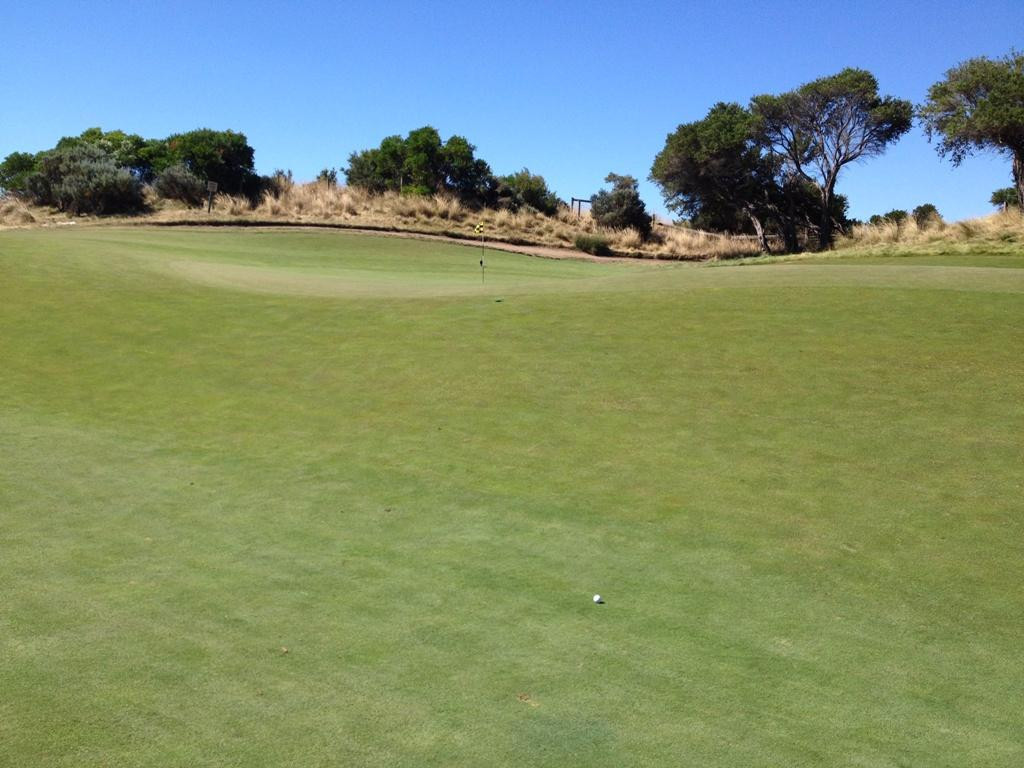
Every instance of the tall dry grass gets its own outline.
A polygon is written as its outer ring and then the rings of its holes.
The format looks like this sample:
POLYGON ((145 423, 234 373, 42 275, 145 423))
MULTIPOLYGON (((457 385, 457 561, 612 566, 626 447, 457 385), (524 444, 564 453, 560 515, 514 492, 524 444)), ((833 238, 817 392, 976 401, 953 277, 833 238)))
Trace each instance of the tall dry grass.
MULTIPOLYGON (((359 227, 476 239, 476 225, 482 224, 486 240, 572 249, 579 235, 600 236, 615 254, 654 258, 691 259, 713 259, 757 254, 753 240, 719 235, 659 223, 646 241, 635 229, 615 230, 599 227, 587 212, 578 217, 566 207, 549 217, 534 210, 474 209, 449 196, 405 196, 393 193, 372 194, 358 188, 330 186, 323 182, 301 183, 280 183, 277 195, 266 193, 256 206, 244 197, 217 194, 212 212, 157 198, 151 191, 146 197, 152 212, 144 217, 132 217, 133 224, 147 221, 192 223, 299 224, 359 227)), ((44 209, 30 210, 19 203, 5 217, 15 219, 42 215, 44 209)))
POLYGON ((25 204, 16 199, 0 198, 0 228, 10 228, 30 226, 37 223, 37 218, 25 204))
POLYGON ((948 223, 938 219, 930 220, 922 226, 911 218, 900 224, 885 222, 855 226, 847 236, 839 238, 836 243, 836 250, 859 247, 887 246, 896 244, 903 245, 923 246, 935 244, 954 244, 980 240, 993 241, 997 240, 1024 243, 1024 216, 1014 208, 980 218, 948 223))

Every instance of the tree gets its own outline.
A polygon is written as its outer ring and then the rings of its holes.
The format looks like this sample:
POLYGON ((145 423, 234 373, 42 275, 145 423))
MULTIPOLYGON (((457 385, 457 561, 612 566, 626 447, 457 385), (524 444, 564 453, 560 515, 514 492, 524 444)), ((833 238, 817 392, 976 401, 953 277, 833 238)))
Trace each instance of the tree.
POLYGON ((443 143, 437 130, 429 125, 409 132, 405 139, 397 135, 386 137, 377 148, 354 152, 350 155, 348 167, 344 171, 348 184, 377 193, 392 191, 407 194, 453 194, 472 204, 491 204, 496 197, 498 184, 486 162, 475 156, 475 146, 462 136, 453 136, 443 143))
POLYGON ((925 203, 914 208, 911 215, 919 228, 923 229, 932 224, 941 224, 942 218, 936 206, 930 203, 925 203))
POLYGON ((929 138, 938 137, 937 150, 942 157, 949 155, 955 167, 976 150, 992 150, 1010 156, 1012 165, 1012 176, 1018 200, 1024 200, 1024 54, 1014 52, 999 59, 992 60, 985 57, 970 59, 947 71, 945 79, 931 85, 926 103, 918 108, 918 114, 929 138))
POLYGON ((992 205, 1000 207, 1004 212, 1011 206, 1020 207, 1020 197, 1017 190, 1011 186, 994 191, 990 199, 992 205))
MULTIPOLYGON (((799 231, 818 228, 822 217, 820 199, 816 186, 792 172, 783 159, 764 139, 758 118, 749 110, 737 104, 718 103, 714 106, 703 120, 681 125, 667 137, 665 146, 655 159, 650 178, 660 185, 668 207, 686 216, 694 226, 737 234, 755 233, 762 251, 768 251, 768 233, 781 235, 787 253, 799 250, 799 231)), ((847 201, 844 196, 835 193, 827 216, 840 229, 846 224, 847 201)))
POLYGON ((556 194, 549 189, 543 176, 531 173, 526 167, 516 173, 500 177, 499 182, 504 186, 498 194, 503 196, 509 208, 516 210, 523 206, 529 206, 547 215, 554 215, 564 202, 559 199, 556 194))
POLYGON ((219 131, 204 128, 170 136, 166 141, 168 158, 173 159, 172 164, 181 164, 201 179, 217 182, 221 192, 234 194, 251 194, 260 182, 254 171, 254 150, 248 143, 245 135, 231 130, 219 131))
POLYGON ((609 173, 604 182, 612 184, 612 191, 602 190, 591 197, 591 214, 595 221, 602 226, 619 229, 631 227, 636 229, 645 240, 650 234, 652 226, 651 216, 646 213, 645 206, 638 193, 638 181, 632 176, 609 173))
POLYGON ((756 120, 750 111, 735 103, 717 103, 703 120, 680 125, 666 140, 664 149, 656 156, 649 178, 660 186, 668 208, 717 229, 735 230, 741 220, 748 220, 756 235, 762 251, 768 251, 764 220, 774 211, 777 199, 773 170, 755 136, 756 120))
POLYGON ((768 95, 756 96, 751 103, 751 110, 760 121, 760 129, 764 142, 782 157, 794 174, 814 184, 820 196, 819 247, 824 250, 832 246, 833 219, 832 215, 836 183, 844 166, 861 159, 880 155, 888 145, 906 133, 911 127, 914 106, 908 101, 879 96, 877 80, 871 73, 860 69, 847 68, 836 74, 807 83, 792 91, 778 96, 768 95))
POLYGON ((489 166, 484 160, 475 157, 475 147, 462 136, 452 136, 445 142, 441 152, 443 175, 441 186, 443 190, 451 192, 468 201, 485 201, 495 188, 497 183, 489 166))
POLYGON ((428 195, 443 191, 444 174, 443 169, 442 144, 438 131, 431 126, 425 126, 409 133, 405 141, 405 161, 403 167, 404 174, 415 193, 428 195))
MULTIPOLYGON (((344 170, 348 186, 363 188, 369 192, 382 193, 389 188, 388 179, 379 173, 379 160, 381 152, 379 149, 369 149, 361 151, 353 151, 348 158, 348 165, 344 170)), ((399 170, 399 180, 402 175, 399 170)))
POLYGON ((19 193, 26 191, 26 179, 37 170, 37 158, 34 154, 19 152, 12 152, 0 164, 0 192, 12 192, 19 193))

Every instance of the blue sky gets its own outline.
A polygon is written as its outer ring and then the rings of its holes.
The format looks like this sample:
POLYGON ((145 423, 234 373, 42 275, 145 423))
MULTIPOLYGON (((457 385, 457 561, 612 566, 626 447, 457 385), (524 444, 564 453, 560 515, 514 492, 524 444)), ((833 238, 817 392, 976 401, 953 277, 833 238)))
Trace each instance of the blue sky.
MULTIPOLYGON (((609 171, 637 176, 649 207, 665 212, 657 187, 645 181, 654 157, 678 123, 700 119, 717 100, 746 102, 753 94, 784 91, 847 66, 865 67, 878 77, 883 92, 918 102, 949 67, 976 55, 998 56, 1024 44, 1024 1, 914 2, 606 2, 424 3, 398 2, 141 2, 21 2, 4 4, 4 71, 0 80, 0 154, 49 148, 61 137, 95 125, 158 137, 200 126, 244 131, 255 149, 258 171, 291 168, 299 179, 311 179, 323 166, 343 166, 350 152, 376 145, 382 137, 431 123, 445 136, 464 134, 499 174, 525 167, 543 175, 562 198, 592 195, 609 171)), ((956 169, 938 157, 917 127, 884 156, 847 169, 839 183, 857 217, 932 201, 951 220, 988 213, 991 190, 1010 185, 1008 160, 980 155, 956 169)))

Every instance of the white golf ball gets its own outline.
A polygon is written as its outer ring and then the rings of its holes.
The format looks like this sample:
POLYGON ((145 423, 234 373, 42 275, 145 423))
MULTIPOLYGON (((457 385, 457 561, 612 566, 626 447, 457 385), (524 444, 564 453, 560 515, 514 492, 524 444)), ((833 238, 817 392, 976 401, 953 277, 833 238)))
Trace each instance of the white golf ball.
POLYGON ((599 594, 595 594, 593 597, 593 602, 598 604, 602 602, 602 598, 599 594))

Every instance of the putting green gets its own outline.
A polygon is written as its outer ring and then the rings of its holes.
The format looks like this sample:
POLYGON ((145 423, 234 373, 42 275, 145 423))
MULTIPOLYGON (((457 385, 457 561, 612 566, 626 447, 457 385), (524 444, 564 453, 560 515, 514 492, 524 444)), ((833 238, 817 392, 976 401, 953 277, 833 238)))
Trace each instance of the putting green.
POLYGON ((830 263, 730 267, 555 261, 488 251, 484 285, 474 247, 331 232, 72 227, 0 233, 0 765, 393 765, 1020 766, 1024 757, 1019 701, 1024 700, 1024 506, 1024 270, 902 259, 896 264, 830 263))

